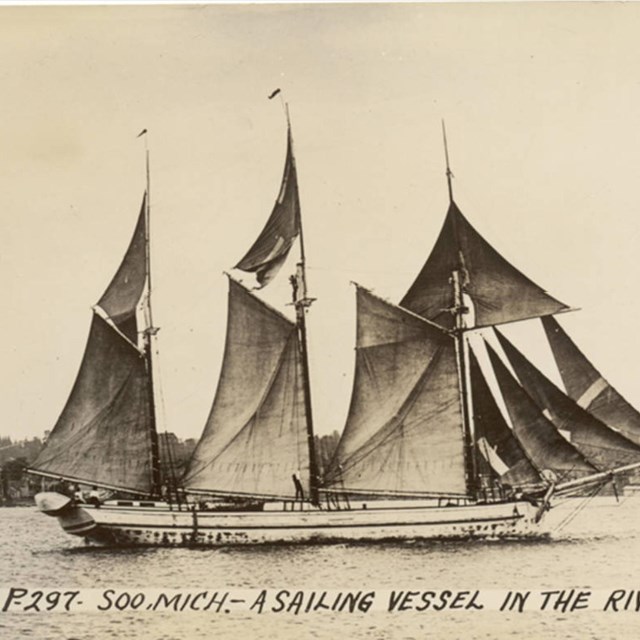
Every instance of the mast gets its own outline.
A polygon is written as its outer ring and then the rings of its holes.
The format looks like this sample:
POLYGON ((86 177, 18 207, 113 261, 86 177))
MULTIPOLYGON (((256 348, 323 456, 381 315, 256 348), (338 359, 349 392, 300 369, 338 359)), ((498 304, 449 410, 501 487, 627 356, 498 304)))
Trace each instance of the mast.
MULTIPOLYGON (((310 501, 315 505, 319 504, 319 480, 315 447, 308 355, 306 323, 306 310, 315 300, 307 296, 306 273, 306 262, 302 221, 300 213, 300 206, 297 210, 299 235, 300 259, 297 265, 296 275, 290 278, 293 292, 293 301, 296 311, 296 320, 301 358, 303 386, 307 431, 307 436, 309 455, 309 481, 310 501)), ((289 142, 292 151, 291 158, 296 175, 295 156, 293 152, 293 141, 288 104, 285 104, 289 142)))
POLYGON ((450 169, 447 140, 446 135, 446 131, 444 119, 442 121, 442 129, 443 135, 444 147, 446 166, 446 173, 448 188, 449 197, 450 203, 454 203, 453 202, 452 179, 453 175, 450 169))
MULTIPOLYGON (((468 356, 465 335, 466 324, 465 315, 469 313, 469 309, 464 302, 464 288, 468 277, 460 244, 457 226, 454 221, 453 229, 458 255, 457 267, 452 271, 451 282, 453 293, 453 306, 451 311, 454 316, 454 331, 456 346, 456 354, 459 373, 463 428, 465 447, 465 462, 467 482, 467 488, 470 495, 475 496, 478 489, 477 464, 470 407, 470 396, 468 386, 468 356)), ((445 124, 443 119, 442 127, 446 166, 446 174, 450 206, 454 206, 452 183, 452 174, 450 166, 445 124)))
POLYGON ((474 497, 478 489, 477 474, 477 465, 471 419, 471 412, 469 407, 470 397, 468 386, 467 347, 465 337, 466 322, 464 316, 470 310, 464 305, 463 296, 463 269, 452 272, 452 283, 454 298, 454 305, 452 311, 455 316, 455 326, 454 331, 458 369, 459 373, 463 428, 465 447, 465 462, 468 492, 474 497))
POLYGON ((161 472, 159 439, 157 429, 156 408, 153 377, 153 342, 158 329, 153 326, 151 298, 152 285, 150 251, 150 160, 147 139, 147 131, 145 128, 139 136, 144 136, 145 146, 146 191, 145 208, 145 250, 147 291, 144 310, 146 326, 143 333, 145 361, 149 383, 149 410, 150 420, 149 433, 151 445, 151 486, 152 494, 160 496, 162 483, 161 472))

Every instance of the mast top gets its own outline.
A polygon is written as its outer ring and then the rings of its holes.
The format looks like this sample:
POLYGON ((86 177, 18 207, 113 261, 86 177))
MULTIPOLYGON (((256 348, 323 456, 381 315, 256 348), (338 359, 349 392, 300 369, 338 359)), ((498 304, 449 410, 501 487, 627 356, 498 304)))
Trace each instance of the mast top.
POLYGON ((145 208, 144 212, 145 220, 145 251, 146 273, 147 286, 145 312, 145 317, 147 324, 145 331, 145 335, 154 334, 158 331, 153 324, 151 300, 152 284, 151 261, 151 241, 150 237, 151 213, 151 187, 150 164, 150 157, 148 141, 148 131, 145 127, 136 137, 142 139, 144 143, 145 155, 145 177, 146 181, 145 198, 145 208))
POLYGON ((453 199, 452 182, 453 175, 450 168, 446 131, 445 123, 443 118, 442 123, 442 127, 444 147, 446 166, 446 171, 448 190, 450 203, 453 203, 453 199))

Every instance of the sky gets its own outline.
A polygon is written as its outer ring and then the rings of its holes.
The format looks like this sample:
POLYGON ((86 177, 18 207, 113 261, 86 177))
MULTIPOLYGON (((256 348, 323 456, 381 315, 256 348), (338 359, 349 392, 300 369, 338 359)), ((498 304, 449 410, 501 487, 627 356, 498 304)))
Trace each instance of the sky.
MULTIPOLYGON (((135 136, 146 127, 151 160, 153 306, 158 338, 162 417, 166 428, 182 437, 198 437, 210 409, 220 369, 226 321, 226 281, 223 274, 241 258, 266 221, 278 191, 284 161, 286 125, 280 102, 266 98, 278 86, 290 104, 305 236, 310 294, 316 298, 308 322, 313 402, 317 432, 341 431, 346 418, 354 368, 355 304, 354 280, 395 303, 403 296, 431 250, 448 207, 441 125, 446 120, 456 202, 474 226, 511 262, 558 299, 581 310, 559 320, 606 377, 634 404, 640 407, 640 340, 637 333, 640 145, 640 6, 636 4, 538 4, 27 7, 0 7, 0 286, 4 301, 0 324, 0 434, 16 438, 40 436, 54 425, 74 381, 88 335, 91 312, 119 264, 133 231, 145 186, 144 143, 135 136)), ((544 368, 545 354, 526 330, 514 326, 507 333, 544 368)), ((277 284, 265 291, 264 298, 288 314, 286 287, 277 284)))

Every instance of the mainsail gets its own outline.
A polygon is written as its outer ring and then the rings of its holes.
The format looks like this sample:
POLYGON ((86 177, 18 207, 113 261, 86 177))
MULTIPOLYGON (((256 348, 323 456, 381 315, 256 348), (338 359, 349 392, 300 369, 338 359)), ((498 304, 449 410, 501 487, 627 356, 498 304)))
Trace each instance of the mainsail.
POLYGON ((284 171, 279 194, 271 214, 264 228, 249 250, 236 266, 237 269, 255 273, 259 284, 264 287, 275 277, 283 264, 295 239, 300 232, 300 208, 297 177, 291 130, 289 125, 287 141, 287 153, 284 171))
POLYGON ((553 317, 543 317, 542 323, 563 382, 569 396, 579 405, 608 426, 618 431, 636 444, 640 444, 640 413, 621 396, 602 376, 572 341, 553 317))
POLYGON ((568 397, 536 368, 503 334, 496 330, 500 344, 521 384, 545 415, 568 441, 600 470, 618 467, 634 462, 640 457, 640 447, 629 440, 618 432, 611 429, 568 397))
POLYGON ((357 344, 354 388, 347 421, 328 479, 329 487, 334 491, 393 494, 466 494, 464 450, 461 403, 454 339, 447 332, 415 315, 378 298, 365 289, 357 287, 357 344))
POLYGON ((148 350, 138 349, 136 311, 148 284, 147 227, 146 195, 132 240, 119 269, 95 308, 87 345, 81 366, 70 396, 62 413, 30 471, 44 475, 57 476, 101 486, 149 494, 157 491, 156 463, 153 458, 154 434, 150 363, 148 350))
POLYGON ((559 312, 569 308, 552 297, 503 258, 469 223, 452 199, 442 230, 430 255, 421 271, 401 302, 401 306, 414 312, 447 328, 454 327, 452 291, 450 280, 453 271, 459 270, 465 273, 464 291, 472 298, 475 312, 475 326, 480 327, 526 319, 559 312))
POLYGON ((222 369, 212 409, 186 474, 184 483, 186 490, 231 495, 273 498, 290 498, 294 492, 293 474, 301 480, 306 492, 309 488, 309 455, 300 345, 296 325, 230 278, 227 335, 222 369))

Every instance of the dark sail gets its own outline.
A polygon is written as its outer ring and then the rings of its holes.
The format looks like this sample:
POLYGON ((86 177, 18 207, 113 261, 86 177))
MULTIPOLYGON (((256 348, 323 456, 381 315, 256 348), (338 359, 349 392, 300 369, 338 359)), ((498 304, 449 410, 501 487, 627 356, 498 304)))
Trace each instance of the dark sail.
POLYGON ((147 277, 146 268, 146 221, 145 217, 146 203, 146 193, 145 195, 137 224, 129 247, 118 270, 104 293, 97 304, 121 332, 127 336, 133 343, 137 344, 137 334, 136 309, 141 299, 147 277))
POLYGON ((155 459, 155 430, 149 354, 147 349, 138 348, 136 313, 147 285, 146 194, 133 236, 121 265, 95 308, 87 345, 81 366, 69 399, 40 454, 30 470, 36 473, 60 476, 73 480, 140 493, 152 494, 158 491, 157 466, 155 459))
POLYGON ((545 415, 568 440, 591 462, 600 470, 604 470, 622 466, 640 460, 640 447, 635 444, 616 431, 612 430, 566 395, 525 358, 503 334, 495 330, 501 345, 521 384, 545 415))
POLYGON ((151 493, 151 452, 149 398, 149 383, 144 355, 124 339, 101 317, 94 315, 82 364, 70 396, 64 409, 39 456, 30 468, 34 471, 104 486, 126 489, 136 492, 151 493))
POLYGON ((499 409, 473 352, 470 349, 470 371, 476 446, 478 454, 488 463, 503 484, 507 484, 513 487, 520 487, 539 484, 541 480, 540 476, 516 438, 507 424, 499 409))
POLYGON ((513 432, 529 458, 539 471, 552 470, 561 481, 597 472, 596 468, 586 460, 583 455, 558 432, 556 428, 544 415, 528 394, 518 383, 492 348, 485 343, 498 384, 506 405, 513 427, 513 432))
POLYGON ((475 326, 487 326, 551 314, 567 309, 566 305, 554 299, 508 262, 486 242, 470 224, 459 210, 456 204, 452 202, 437 241, 426 263, 400 304, 405 308, 448 328, 453 327, 454 319, 449 310, 453 304, 450 280, 453 270, 461 270, 466 273, 465 291, 473 301, 475 313, 475 326))
POLYGON ((303 391, 301 356, 296 325, 253 295, 241 285, 230 279, 227 336, 222 369, 214 402, 202 436, 195 451, 185 478, 185 487, 190 490, 225 494, 283 498, 292 497, 295 493, 292 474, 299 476, 306 494, 309 486, 309 452, 307 438, 307 423, 303 391))
POLYGON ((619 394, 601 375, 577 347, 553 317, 544 317, 542 322, 564 385, 569 396, 579 405, 608 426, 618 431, 636 444, 640 444, 640 413, 619 394))
POLYGON ((264 228, 252 246, 235 268, 249 272, 254 272, 260 285, 265 286, 275 277, 284 262, 293 243, 300 231, 300 208, 295 160, 293 153, 291 132, 289 128, 286 161, 280 191, 272 212, 264 228))
POLYGON ((357 288, 357 343, 355 381, 348 418, 329 477, 329 485, 334 490, 375 493, 411 494, 416 493, 466 494, 464 450, 459 385, 454 338, 438 327, 400 308, 381 300, 362 288, 357 288))

